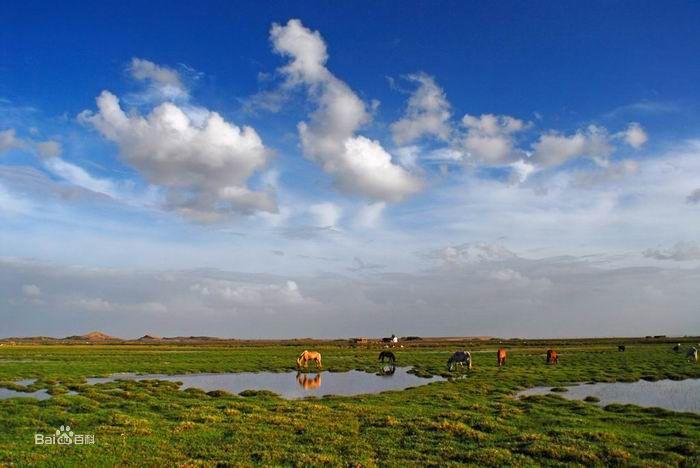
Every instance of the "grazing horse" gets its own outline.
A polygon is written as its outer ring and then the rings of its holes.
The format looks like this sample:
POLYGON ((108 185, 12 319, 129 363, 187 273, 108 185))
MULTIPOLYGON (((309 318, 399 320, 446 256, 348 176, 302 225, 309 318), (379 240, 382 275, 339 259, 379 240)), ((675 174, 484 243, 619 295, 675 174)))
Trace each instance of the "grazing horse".
POLYGON ((301 368, 303 366, 308 368, 308 362, 311 361, 315 362, 316 366, 320 369, 322 368, 321 354, 317 352, 313 351, 308 351, 306 350, 301 353, 296 362, 297 364, 297 368, 301 368))
POLYGON ((681 348, 681 344, 680 343, 675 345, 674 344, 673 351, 676 352, 680 352, 681 348))
POLYGON ((619 345, 618 347, 618 351, 620 352, 624 352, 626 349, 625 345, 619 345))
POLYGON ((689 348, 686 354, 686 357, 691 361, 697 363, 698 361, 698 352, 697 348, 693 347, 689 348))
POLYGON ((317 373, 313 378, 308 376, 310 375, 304 373, 298 372, 296 378, 300 386, 306 390, 319 388, 321 385, 321 373, 317 373))
POLYGON ((507 356, 507 352, 505 348, 499 348, 497 352, 497 363, 498 367, 505 365, 507 356))
POLYGON ((395 354, 389 351, 381 351, 379 355, 378 360, 382 362, 382 364, 385 360, 389 360, 387 361, 392 364, 395 363, 396 359, 395 354))
POLYGON ((458 364, 463 367, 466 363, 468 369, 471 370, 472 368, 472 360, 471 353, 467 351, 457 351, 449 358, 447 362, 448 370, 451 371, 453 370, 454 366, 458 364))
POLYGON ((550 349, 548 350, 547 351, 547 355, 546 360, 547 364, 558 364, 558 354, 555 350, 551 349, 550 349))

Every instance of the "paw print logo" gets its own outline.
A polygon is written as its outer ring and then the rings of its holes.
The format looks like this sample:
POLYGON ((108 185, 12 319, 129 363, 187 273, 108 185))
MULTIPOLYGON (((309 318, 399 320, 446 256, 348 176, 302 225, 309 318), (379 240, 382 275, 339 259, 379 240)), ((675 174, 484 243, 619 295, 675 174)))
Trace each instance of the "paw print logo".
POLYGON ((67 445, 71 444, 73 439, 74 433, 68 425, 62 425, 55 433, 57 439, 57 443, 63 445, 67 445))

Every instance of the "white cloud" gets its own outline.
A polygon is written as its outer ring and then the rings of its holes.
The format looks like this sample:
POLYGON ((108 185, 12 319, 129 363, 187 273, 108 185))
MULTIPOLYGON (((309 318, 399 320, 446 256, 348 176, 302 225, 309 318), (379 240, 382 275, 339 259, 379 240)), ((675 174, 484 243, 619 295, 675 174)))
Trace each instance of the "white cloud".
POLYGON ((513 172, 512 178, 513 182, 522 183, 526 181, 531 174, 535 171, 535 166, 524 160, 522 159, 509 164, 513 172))
POLYGON ((65 301, 65 305, 81 310, 92 313, 117 314, 141 314, 145 313, 150 314, 164 314, 168 312, 168 307, 159 302, 127 303, 113 302, 97 297, 82 297, 69 299, 65 301))
POLYGON ((52 140, 41 142, 36 143, 35 147, 40 157, 47 158, 51 158, 60 156, 62 152, 62 148, 60 143, 52 140))
POLYGON ((10 215, 19 215, 24 214, 30 211, 31 206, 26 200, 19 198, 14 194, 9 191, 0 183, 0 213, 10 215))
POLYGON ((321 83, 333 79, 332 75, 325 66, 328 56, 325 43, 321 36, 319 31, 312 31, 304 27, 299 19, 290 19, 285 27, 275 23, 271 26, 270 37, 275 51, 281 55, 292 58, 291 62, 280 70, 296 83, 321 83))
POLYGON ((613 153, 614 149, 610 141, 610 136, 605 128, 591 125, 584 131, 578 131, 574 134, 568 136, 552 131, 542 134, 539 139, 533 146, 534 153, 532 159, 539 165, 546 167, 559 165, 581 156, 587 156, 602 164, 606 162, 608 157, 613 153))
POLYGON ((346 139, 343 146, 343 152, 330 164, 338 168, 336 172, 336 181, 338 186, 345 191, 362 194, 373 199, 394 202, 399 201, 422 188, 422 183, 415 177, 399 166, 392 163, 391 156, 378 142, 361 136, 346 139))
POLYGON ((22 293, 25 297, 34 298, 41 296, 41 291, 39 287, 33 284, 26 284, 22 286, 22 293))
POLYGON ((642 128, 640 124, 634 122, 629 124, 629 125, 625 132, 623 132, 623 138, 626 143, 636 149, 638 149, 645 144, 648 140, 648 136, 644 129, 642 128))
POLYGON ((58 157, 54 157, 44 161, 44 165, 49 171, 76 186, 84 188, 91 191, 109 196, 115 199, 119 199, 122 195, 114 182, 108 179, 95 178, 82 168, 66 161, 58 157))
POLYGON ((464 155, 462 151, 452 148, 447 147, 431 150, 424 158, 425 160, 430 161, 449 164, 461 163, 464 162, 464 155))
POLYGON ((254 129, 250 127, 239 127, 227 122, 217 112, 208 112, 201 126, 196 125, 182 109, 173 103, 164 103, 157 106, 145 117, 135 113, 127 114, 121 109, 118 98, 106 90, 97 99, 98 112, 83 111, 78 119, 93 126, 106 138, 116 143, 124 160, 137 169, 150 183, 166 188, 167 207, 189 217, 202 221, 216 221, 235 212, 276 211, 276 205, 273 194, 269 192, 254 192, 247 187, 247 179, 255 172, 265 167, 271 155, 254 129))
POLYGON ((190 287, 191 291, 197 293, 209 303, 215 305, 222 302, 228 304, 249 307, 255 307, 259 310, 272 311, 292 305, 313 305, 314 301, 304 297, 296 281, 288 280, 281 284, 260 284, 208 279, 194 284, 190 287))
POLYGON ((322 228, 331 227, 336 227, 342 215, 342 209, 334 203, 327 202, 325 203, 311 205, 308 210, 311 215, 315 218, 315 225, 322 228))
POLYGON ((638 173, 640 167, 638 162, 628 159, 617 162, 613 162, 609 163, 605 166, 598 166, 594 169, 575 171, 572 176, 572 185, 581 188, 590 188, 619 181, 628 175, 632 175, 638 173))
POLYGON ((427 135, 434 136, 442 140, 446 140, 450 137, 451 128, 449 122, 451 116, 449 103, 446 98, 444 91, 438 86, 433 78, 423 73, 407 75, 408 80, 418 83, 418 86, 409 99, 405 114, 402 118, 391 125, 394 142, 399 145, 404 145, 427 135))
POLYGON ((666 249, 658 248, 645 250, 642 254, 646 257, 661 260, 687 261, 690 260, 700 260, 700 246, 697 242, 685 241, 675 243, 671 248, 666 249))
POLYGON ((376 202, 363 206, 357 213, 354 224, 358 227, 363 228, 375 228, 380 222, 384 211, 386 207, 386 202, 376 202))
POLYGON ((77 308, 91 312, 108 312, 113 311, 113 306, 110 302, 100 298, 82 298, 78 299, 74 299, 67 302, 68 306, 73 306, 77 308))
POLYGON ((403 168, 393 163, 391 156, 379 142, 354 134, 360 127, 372 120, 365 104, 345 83, 334 76, 324 65, 328 57, 325 44, 318 31, 313 32, 303 26, 299 20, 293 19, 284 26, 273 24, 270 35, 275 52, 292 60, 280 70, 287 78, 286 86, 305 85, 308 89, 308 94, 316 103, 318 107, 311 115, 309 121, 299 123, 298 129, 305 156, 319 164, 324 171, 334 175, 337 186, 344 191, 383 201, 398 201, 420 190, 422 185, 418 179, 403 168))
POLYGON ((503 268, 505 269, 495 270, 488 273, 487 276, 490 280, 495 280, 505 285, 520 288, 529 288, 534 293, 541 292, 551 288, 553 283, 550 279, 545 277, 535 278, 531 278, 512 268, 503 268))
POLYGON ((524 121, 509 116, 486 114, 477 117, 466 114, 462 120, 463 126, 467 129, 467 133, 462 138, 461 144, 473 161, 488 165, 498 165, 510 162, 522 157, 522 153, 514 148, 513 135, 527 127, 524 121))
POLYGON ((6 130, 0 131, 0 153, 24 146, 24 142, 16 136, 16 129, 8 129, 6 130))
POLYGON ((166 100, 170 100, 183 99, 188 97, 188 91, 182 82, 179 74, 174 70, 168 67, 158 65, 150 61, 138 58, 133 58, 127 70, 135 80, 148 82, 150 86, 149 90, 154 96, 166 100))
POLYGON ((417 168, 417 164, 421 148, 415 145, 410 145, 397 148, 393 151, 396 155, 398 159, 399 164, 405 168, 412 170, 417 168))
POLYGON ((484 242, 478 242, 476 243, 466 243, 458 245, 445 247, 422 254, 426 258, 437 260, 440 267, 449 268, 461 267, 516 259, 518 255, 501 245, 484 242))
MULTIPOLYGON (((6 302, 0 309, 4 335, 33 335, 48 331, 55 336, 64 336, 97 328, 115 336, 138 337, 151 330, 161 335, 207 335, 244 338, 335 337, 371 335, 372 330, 398 327, 397 333, 442 336, 458 334, 532 337, 541 335, 544 326, 548 336, 618 335, 622 333, 644 335, 660 330, 669 334, 682 334, 697 324, 697 307, 700 291, 696 286, 700 273, 699 268, 603 268, 580 256, 527 259, 514 254, 505 257, 488 255, 486 261, 475 261, 458 268, 423 269, 418 272, 397 271, 383 272, 381 265, 357 257, 351 270, 362 275, 331 274, 326 273, 288 277, 214 270, 179 270, 155 271, 111 270, 0 260, 0 296, 13 297, 23 284, 42 284, 41 303, 32 298, 6 302), (310 312, 320 319, 308 321, 310 312)), ((339 265, 347 271, 347 262, 339 265)))

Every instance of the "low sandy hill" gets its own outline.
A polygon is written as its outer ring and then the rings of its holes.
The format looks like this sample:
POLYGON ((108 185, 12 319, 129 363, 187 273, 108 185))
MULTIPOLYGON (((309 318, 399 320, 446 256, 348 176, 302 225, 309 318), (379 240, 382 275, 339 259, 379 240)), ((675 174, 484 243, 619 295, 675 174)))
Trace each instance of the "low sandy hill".
POLYGON ((157 341, 162 339, 161 337, 147 334, 137 339, 136 341, 157 341))
POLYGON ((93 331, 84 335, 77 335, 71 336, 64 338, 64 340, 77 341, 119 341, 122 339, 115 337, 113 337, 102 332, 97 331, 93 331))

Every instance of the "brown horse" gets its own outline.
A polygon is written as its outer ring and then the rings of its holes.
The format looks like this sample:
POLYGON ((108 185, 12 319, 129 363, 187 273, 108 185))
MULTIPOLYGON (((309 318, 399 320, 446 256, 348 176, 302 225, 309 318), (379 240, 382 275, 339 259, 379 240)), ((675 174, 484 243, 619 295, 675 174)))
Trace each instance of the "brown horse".
POLYGON ((317 373, 313 378, 309 377, 308 374, 298 372, 296 377, 299 384, 302 387, 306 390, 319 388, 321 385, 321 373, 317 373))
POLYGON ((315 362, 316 366, 320 369, 322 368, 321 354, 317 352, 313 351, 309 351, 305 350, 300 355, 296 362, 297 362, 297 368, 301 368, 303 366, 308 368, 308 362, 311 361, 315 362))
POLYGON ((505 365, 507 356, 507 353, 505 348, 499 348, 497 352, 497 361, 498 367, 505 365))
POLYGON ((546 360, 547 364, 558 364, 558 354, 555 350, 551 349, 550 349, 548 350, 547 351, 547 355, 546 360))

